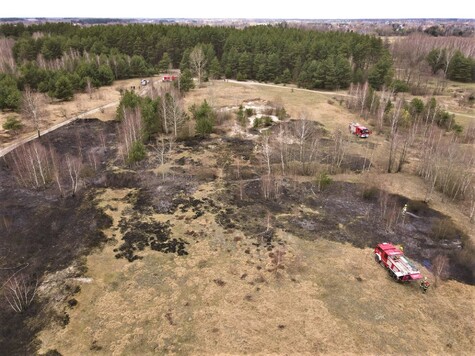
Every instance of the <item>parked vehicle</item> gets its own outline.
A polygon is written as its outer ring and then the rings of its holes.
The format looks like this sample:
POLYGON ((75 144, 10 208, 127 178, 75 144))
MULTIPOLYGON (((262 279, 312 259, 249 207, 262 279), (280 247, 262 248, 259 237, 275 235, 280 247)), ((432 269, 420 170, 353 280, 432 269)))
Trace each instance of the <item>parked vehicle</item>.
POLYGON ((361 125, 358 123, 353 122, 349 124, 349 129, 350 133, 355 135, 361 138, 368 138, 371 133, 371 131, 367 128, 365 126, 361 125))
POLYGON ((175 81, 178 77, 174 75, 164 75, 163 78, 163 82, 170 82, 175 81))
POLYGON ((398 281, 414 281, 422 279, 423 277, 419 270, 411 260, 409 260, 399 248, 390 243, 385 242, 377 245, 374 251, 376 261, 385 267, 391 277, 398 281))

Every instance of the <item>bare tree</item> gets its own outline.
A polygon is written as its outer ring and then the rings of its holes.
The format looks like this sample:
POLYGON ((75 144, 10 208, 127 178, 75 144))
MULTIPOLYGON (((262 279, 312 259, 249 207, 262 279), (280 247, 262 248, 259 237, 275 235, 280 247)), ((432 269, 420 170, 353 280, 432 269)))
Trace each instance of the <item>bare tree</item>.
POLYGON ((282 188, 282 183, 283 183, 282 179, 271 174, 263 174, 261 177, 260 181, 261 183, 261 187, 264 199, 268 199, 277 197, 280 195, 282 188))
POLYGON ((7 301, 10 306, 15 312, 20 313, 26 310, 31 304, 36 294, 39 283, 37 279, 33 282, 28 280, 24 275, 18 275, 10 277, 10 278, 4 286, 5 290, 4 295, 7 301))
POLYGON ((294 128, 294 134, 295 140, 298 146, 298 159, 301 164, 302 174, 310 173, 308 167, 307 163, 312 161, 316 154, 317 149, 319 142, 319 137, 317 131, 313 122, 307 120, 307 113, 301 113, 299 120, 295 123, 294 128))
POLYGON ((397 201, 394 197, 390 196, 388 192, 384 190, 380 190, 378 199, 379 203, 380 211, 380 215, 385 225, 386 231, 392 232, 397 223, 400 216, 400 209, 398 205, 397 201))
POLYGON ((277 137, 278 150, 279 152, 281 167, 281 174, 285 176, 287 158, 288 154, 288 140, 286 127, 283 123, 279 123, 279 131, 277 137))
POLYGON ((0 39, 0 72, 7 73, 15 73, 16 65, 13 53, 13 47, 15 43, 14 39, 10 38, 2 37, 0 39))
POLYGON ((341 130, 335 130, 332 136, 332 145, 330 149, 331 165, 330 169, 332 173, 335 173, 340 167, 346 154, 348 143, 345 138, 341 130))
POLYGON ((86 80, 86 91, 88 94, 90 99, 92 99, 93 88, 92 81, 90 77, 87 77, 86 80))
POLYGON ((164 136, 162 135, 160 135, 160 136, 156 138, 155 149, 158 155, 158 160, 159 158, 160 165, 164 165, 165 163, 167 147, 167 143, 164 136))
POLYGON ((378 103, 378 107, 379 108, 375 109, 376 113, 376 125, 378 133, 382 133, 383 132, 383 128, 387 105, 390 100, 390 98, 394 95, 394 91, 389 90, 385 87, 383 87, 380 98, 379 97, 378 103))
POLYGON ((177 90, 172 90, 166 94, 164 98, 167 112, 167 116, 169 119, 173 128, 173 133, 176 138, 179 131, 182 127, 186 119, 186 115, 183 106, 183 102, 180 94, 177 90))
POLYGON ((124 117, 119 127, 119 137, 120 147, 119 151, 124 161, 127 161, 132 148, 135 142, 142 140, 142 126, 141 113, 139 108, 132 109, 124 108, 124 117))
POLYGON ((446 278, 448 270, 449 262, 448 256, 439 254, 439 255, 435 256, 435 257, 432 262, 433 270, 435 281, 434 285, 437 286, 438 282, 443 279, 446 278))
POLYGON ((471 185, 469 189, 469 201, 470 205, 469 212, 469 218, 471 223, 474 223, 475 221, 475 185, 471 185))
POLYGON ((48 150, 38 142, 34 141, 23 145, 12 151, 11 158, 11 164, 14 175, 18 183, 24 187, 39 188, 44 186, 50 182, 52 166, 49 157, 48 150))
POLYGON ((369 89, 369 85, 367 81, 364 84, 363 89, 362 87, 362 92, 360 105, 361 107, 360 112, 360 116, 362 116, 364 111, 365 106, 366 98, 368 94, 369 89))
POLYGON ((391 174, 393 165, 395 159, 396 149, 399 142, 398 129, 401 111, 402 106, 405 100, 402 99, 398 99, 396 102, 395 108, 392 110, 390 118, 390 124, 389 139, 390 143, 388 159, 388 165, 387 172, 391 174))
POLYGON ((272 172, 271 171, 271 162, 272 150, 270 142, 270 135, 268 132, 264 132, 264 133, 261 139, 260 147, 259 147, 262 158, 267 168, 267 173, 269 176, 272 172))
POLYGON ((239 190, 239 194, 240 200, 243 200, 244 190, 244 182, 242 178, 241 169, 241 159, 242 158, 238 157, 236 159, 235 157, 236 165, 236 178, 238 181, 239 190))
POLYGON ((52 166, 52 174, 57 186, 61 196, 63 196, 63 190, 64 192, 62 181, 62 177, 63 169, 61 160, 57 153, 53 148, 52 146, 49 146, 49 155, 51 160, 52 166))
POLYGON ((164 133, 167 134, 169 133, 169 115, 168 102, 166 98, 168 93, 168 89, 161 89, 160 95, 161 99, 159 103, 159 110, 161 111, 162 121, 162 128, 164 133))
POLYGON ((36 132, 37 130, 38 137, 40 137, 40 123, 41 119, 44 114, 44 100, 42 94, 33 92, 30 87, 26 86, 23 93, 22 106, 22 111, 25 117, 33 122, 36 132))
POLYGON ((193 49, 190 54, 190 64, 195 74, 197 75, 198 79, 198 83, 200 86, 202 79, 202 78, 206 64, 206 58, 201 45, 196 45, 193 49))
POLYGON ((72 156, 68 154, 65 157, 65 163, 71 183, 71 193, 73 197, 74 197, 78 189, 80 180, 80 173, 82 166, 82 161, 80 158, 72 156))

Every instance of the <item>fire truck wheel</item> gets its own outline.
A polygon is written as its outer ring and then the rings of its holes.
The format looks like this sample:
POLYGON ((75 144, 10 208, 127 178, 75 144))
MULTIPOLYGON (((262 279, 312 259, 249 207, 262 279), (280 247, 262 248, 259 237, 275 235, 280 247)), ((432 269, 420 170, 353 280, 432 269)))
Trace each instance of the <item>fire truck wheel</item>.
POLYGON ((375 255, 375 260, 379 265, 381 262, 381 261, 378 255, 375 255))

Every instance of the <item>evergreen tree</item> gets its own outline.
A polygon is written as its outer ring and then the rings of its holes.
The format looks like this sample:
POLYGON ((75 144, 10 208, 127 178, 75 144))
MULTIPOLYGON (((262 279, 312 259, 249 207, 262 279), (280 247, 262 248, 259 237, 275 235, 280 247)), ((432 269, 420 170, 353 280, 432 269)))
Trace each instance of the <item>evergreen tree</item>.
POLYGON ((137 77, 144 76, 148 75, 148 70, 147 65, 143 57, 138 55, 135 55, 131 58, 130 63, 130 75, 133 77, 137 77))
POLYGON ((16 80, 12 76, 0 73, 0 109, 2 110, 6 109, 11 110, 16 110, 20 107, 21 99, 21 94, 17 87, 16 80))
POLYGON ((333 57, 329 57, 322 63, 321 67, 324 74, 324 83, 323 87, 328 90, 333 90, 337 88, 338 86, 338 79, 333 57))
POLYGON ((37 66, 35 62, 28 62, 20 67, 20 76, 19 81, 21 89, 27 84, 31 89, 36 90, 39 84, 46 79, 47 75, 46 70, 41 69, 37 66))
POLYGON ((218 79, 220 78, 222 73, 221 66, 217 57, 214 57, 210 64, 209 71, 210 77, 213 79, 218 79))
POLYGON ((187 48, 183 53, 182 58, 180 64, 180 70, 183 71, 187 69, 190 69, 190 57, 191 49, 187 48))
POLYGON ((368 81, 373 88, 377 90, 381 89, 383 85, 389 86, 391 82, 393 74, 392 63, 392 59, 389 55, 385 55, 387 56, 382 57, 370 71, 368 77, 368 81))
POLYGON ((15 60, 17 63, 21 63, 24 61, 35 61, 39 52, 37 45, 38 42, 29 36, 25 36, 17 40, 14 45, 12 49, 15 60))
POLYGON ((194 84, 192 75, 190 70, 189 69, 185 69, 181 74, 178 83, 179 88, 180 92, 187 92, 194 88, 194 84))
POLYGON ((335 65, 335 75, 336 73, 337 83, 338 87, 343 89, 348 88, 351 82, 351 66, 348 60, 341 55, 340 55, 336 58, 335 65))
POLYGON ((41 48, 41 52, 46 60, 48 60, 57 59, 61 57, 63 52, 62 47, 62 41, 57 37, 47 37, 44 41, 42 46, 41 48))
POLYGON ((266 68, 267 74, 267 80, 273 81, 276 82, 281 73, 279 56, 275 53, 271 53, 267 58, 266 68))
POLYGON ((250 78, 251 73, 252 69, 252 65, 251 58, 248 52, 244 52, 240 55, 239 59, 238 68, 238 73, 240 73, 242 80, 244 80, 250 78))
POLYGON ((171 60, 168 53, 166 52, 165 52, 162 57, 158 65, 158 70, 162 72, 166 72, 171 66, 171 60))
POLYGON ((439 48, 434 48, 434 49, 430 51, 426 58, 428 63, 431 68, 432 73, 435 74, 440 70, 442 70, 445 68, 446 58, 445 50, 437 49, 439 48))
POLYGON ((124 117, 124 113, 125 109, 134 109, 140 106, 141 100, 140 96, 135 93, 136 92, 126 90, 122 95, 120 102, 116 110, 116 116, 119 121, 122 121, 124 117))
POLYGON ((285 68, 282 74, 281 78, 281 82, 285 84, 290 83, 292 79, 292 76, 290 70, 287 68, 285 68))
POLYGON ((453 57, 448 67, 447 74, 448 79, 461 82, 472 82, 472 66, 473 60, 467 58, 458 50, 453 57))
POLYGON ((195 129, 197 134, 201 136, 206 136, 212 133, 215 121, 215 112, 207 102, 205 99, 200 106, 193 105, 190 109, 194 120, 196 121, 196 125, 195 129))
POLYGON ((71 100, 73 97, 73 86, 71 82, 66 75, 61 75, 63 76, 60 76, 56 83, 54 87, 54 91, 51 96, 61 100, 71 100))
POLYGON ((114 75, 111 69, 108 65, 100 65, 97 72, 97 78, 101 86, 102 85, 108 86, 112 84, 114 79, 114 75))
POLYGON ((254 67, 255 73, 254 78, 258 80, 259 81, 266 81, 267 79, 267 73, 266 69, 267 61, 267 57, 265 54, 259 53, 255 55, 254 62, 254 67))

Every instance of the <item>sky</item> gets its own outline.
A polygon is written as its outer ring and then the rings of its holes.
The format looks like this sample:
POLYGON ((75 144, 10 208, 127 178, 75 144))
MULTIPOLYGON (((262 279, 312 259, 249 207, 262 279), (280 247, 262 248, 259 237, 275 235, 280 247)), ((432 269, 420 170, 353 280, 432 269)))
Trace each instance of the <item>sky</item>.
POLYGON ((314 0, 231 0, 135 0, 129 1, 81 0, 77 1, 57 0, 7 0, 2 5, 0 11, 0 17, 83 17, 106 18, 271 18, 294 19, 358 19, 365 18, 369 19, 392 18, 475 18, 475 8, 469 0, 460 0, 452 2, 444 0, 399 0, 395 1, 379 0, 326 0, 322 1, 314 0))

